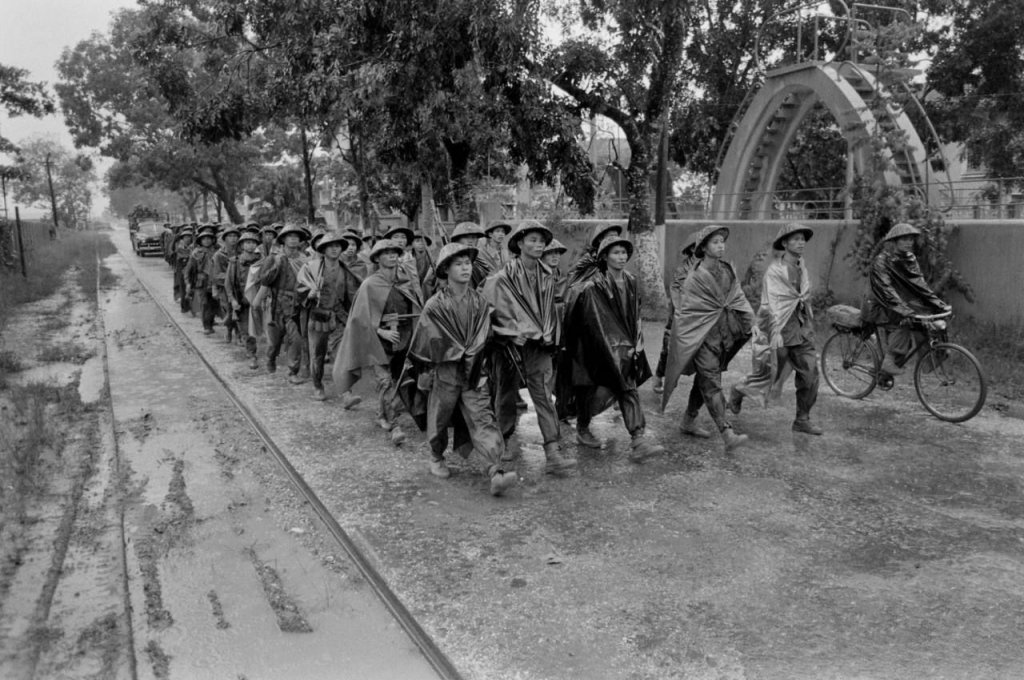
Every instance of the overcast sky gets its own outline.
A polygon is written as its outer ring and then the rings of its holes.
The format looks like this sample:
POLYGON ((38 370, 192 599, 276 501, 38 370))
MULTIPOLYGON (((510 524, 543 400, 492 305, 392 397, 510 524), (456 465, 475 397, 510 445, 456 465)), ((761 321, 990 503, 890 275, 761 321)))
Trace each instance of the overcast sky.
MULTIPOLYGON (((93 31, 107 31, 111 13, 116 9, 135 5, 134 0, 0 0, 0 63, 29 70, 31 81, 44 81, 51 85, 56 79, 55 64, 63 49, 89 37, 93 31)), ((29 117, 8 118, 5 112, 0 111, 0 129, 6 137, 16 142, 27 137, 39 135, 55 135, 66 147, 72 144, 59 113, 41 120, 29 117)))

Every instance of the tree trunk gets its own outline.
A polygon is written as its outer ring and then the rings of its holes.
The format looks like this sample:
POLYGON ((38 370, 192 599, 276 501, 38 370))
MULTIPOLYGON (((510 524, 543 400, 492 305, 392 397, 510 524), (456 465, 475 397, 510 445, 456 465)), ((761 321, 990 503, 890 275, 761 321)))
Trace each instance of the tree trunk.
POLYGON ((302 152, 302 158, 307 208, 307 219, 310 224, 314 224, 315 214, 315 208, 313 200, 313 182, 311 168, 311 160, 312 152, 309 146, 305 125, 300 125, 300 136, 302 152))
POLYGON ((630 145, 630 164, 626 171, 627 189, 630 207, 629 214, 629 229, 633 236, 636 268, 644 307, 643 311, 645 318, 664 319, 667 313, 668 299, 665 289, 663 272, 664 268, 658 234, 654 231, 650 207, 650 175, 652 160, 651 146, 647 141, 631 140, 630 145))

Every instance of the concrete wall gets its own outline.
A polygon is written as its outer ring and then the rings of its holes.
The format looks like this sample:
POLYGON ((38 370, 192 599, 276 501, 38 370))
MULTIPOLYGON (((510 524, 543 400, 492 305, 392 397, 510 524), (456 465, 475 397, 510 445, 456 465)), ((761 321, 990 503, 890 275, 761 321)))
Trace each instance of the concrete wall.
MULTIPOLYGON (((970 220, 951 223, 950 250, 953 261, 974 288, 975 302, 970 303, 955 295, 951 300, 960 318, 972 318, 984 322, 1024 324, 1024 220, 1006 220, 992 221, 970 220)), ((807 247, 806 257, 817 287, 831 287, 839 301, 859 305, 867 290, 867 281, 859 274, 846 256, 852 249, 857 222, 829 221, 820 220, 807 223, 815 232, 807 247), (832 259, 831 246, 836 238, 839 242, 832 259)), ((769 245, 784 221, 737 221, 681 220, 666 222, 662 241, 664 245, 666 282, 674 269, 681 247, 690 233, 712 223, 727 226, 730 230, 726 259, 731 260, 742 275, 756 253, 769 245)), ((570 247, 570 255, 584 247, 593 225, 599 223, 622 224, 622 221, 580 220, 563 222, 555 231, 556 237, 570 247)))

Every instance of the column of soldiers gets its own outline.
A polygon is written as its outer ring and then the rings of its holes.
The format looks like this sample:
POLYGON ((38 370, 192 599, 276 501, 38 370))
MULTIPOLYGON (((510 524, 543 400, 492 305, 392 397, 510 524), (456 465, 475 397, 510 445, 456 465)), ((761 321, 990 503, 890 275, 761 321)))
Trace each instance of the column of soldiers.
MULTIPOLYGON (((466 459, 475 451, 490 481, 490 494, 501 495, 516 483, 521 447, 517 431, 521 414, 520 389, 528 390, 542 437, 546 472, 554 476, 572 475, 578 462, 564 443, 560 423, 575 419, 576 450, 606 447, 590 428, 595 416, 614 405, 630 438, 627 460, 638 464, 665 451, 649 437, 639 388, 653 376, 644 345, 639 285, 627 268, 635 249, 619 226, 596 226, 585 253, 563 273, 562 258, 567 250, 542 223, 530 219, 514 225, 499 221, 484 229, 471 222, 459 223, 434 258, 432 238, 398 226, 377 239, 352 230, 312 233, 301 226, 177 227, 164 245, 182 312, 202 318, 204 333, 212 334, 216 318, 223 321, 229 341, 243 345, 252 368, 274 373, 281 358, 291 384, 312 383, 312 399, 326 401, 325 366, 330 362, 333 387, 345 411, 361 403, 351 390, 363 376, 374 382, 376 423, 396 447, 407 441, 398 416, 404 410, 426 435, 431 454, 430 473, 443 479, 451 475, 445 456, 449 450, 466 459)), ((801 256, 812 231, 801 225, 787 225, 774 241, 776 256, 767 268, 757 317, 744 295, 734 267, 724 257, 729 229, 712 224, 689 236, 670 288, 672 307, 653 383, 663 411, 681 375, 694 375, 681 426, 684 436, 711 438, 697 418, 705 406, 728 452, 747 441, 732 425, 745 397, 768 398, 789 365, 796 376, 797 411, 792 430, 817 436, 822 430, 809 419, 818 388, 808 270, 801 256), (725 394, 721 376, 739 349, 753 337, 755 354, 765 348, 774 357, 725 394)))

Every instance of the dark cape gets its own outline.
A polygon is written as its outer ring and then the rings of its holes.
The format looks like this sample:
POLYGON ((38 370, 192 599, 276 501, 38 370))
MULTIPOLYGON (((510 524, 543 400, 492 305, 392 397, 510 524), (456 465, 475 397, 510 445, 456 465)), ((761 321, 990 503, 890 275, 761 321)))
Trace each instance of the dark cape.
MULTIPOLYGON (((403 398, 412 395, 405 403, 420 430, 426 430, 426 393, 416 389, 416 380, 420 372, 443 363, 459 361, 470 385, 476 385, 484 371, 485 349, 491 336, 491 306, 479 292, 470 289, 462 300, 457 300, 448 288, 440 290, 426 302, 411 338, 405 370, 399 382, 403 398)), ((451 425, 455 430, 453 448, 457 451, 470 440, 469 433, 460 411, 456 410, 451 425)))
POLYGON ((914 254, 910 252, 903 254, 883 250, 873 261, 869 277, 871 293, 870 303, 864 313, 864 321, 875 324, 897 324, 905 317, 917 314, 932 314, 946 311, 946 305, 935 293, 927 283, 914 254))
POLYGON ((563 351, 559 358, 557 381, 557 401, 560 418, 575 414, 575 388, 583 386, 600 388, 589 411, 595 415, 606 408, 622 393, 636 389, 650 378, 652 374, 644 347, 640 313, 641 303, 637 281, 630 273, 624 272, 624 292, 606 271, 598 271, 580 285, 572 303, 565 311, 563 351))
POLYGON ((481 292, 493 308, 492 317, 495 334, 500 340, 521 337, 528 341, 535 341, 546 347, 556 347, 560 341, 561 325, 555 308, 556 282, 549 267, 538 261, 536 282, 532 286, 525 266, 519 258, 515 258, 485 281, 481 292))

